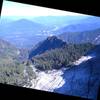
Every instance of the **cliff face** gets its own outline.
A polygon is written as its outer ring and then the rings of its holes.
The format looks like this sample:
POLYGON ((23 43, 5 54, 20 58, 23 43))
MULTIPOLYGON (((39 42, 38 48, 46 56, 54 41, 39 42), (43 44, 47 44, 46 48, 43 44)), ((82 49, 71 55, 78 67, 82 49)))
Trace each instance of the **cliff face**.
POLYGON ((82 64, 77 65, 70 69, 65 71, 63 75, 64 76, 62 76, 65 81, 65 84, 61 87, 57 89, 53 90, 58 93, 71 95, 83 97, 96 100, 97 96, 98 89, 100 85, 100 57, 95 57, 93 58, 81 63, 82 64))
MULTIPOLYGON (((64 68, 57 70, 53 70, 45 72, 41 72, 35 71, 37 75, 37 78, 32 80, 31 83, 32 81, 32 86, 30 88, 41 90, 53 92, 67 95, 77 96, 90 99, 96 100, 98 92, 98 90, 100 86, 100 65, 99 67, 100 62, 100 58, 99 54, 97 55, 96 53, 97 53, 95 49, 95 54, 89 54, 86 56, 81 57, 80 59, 73 63, 75 64, 70 68, 64 68)), ((34 69, 33 66, 32 68, 34 69)))

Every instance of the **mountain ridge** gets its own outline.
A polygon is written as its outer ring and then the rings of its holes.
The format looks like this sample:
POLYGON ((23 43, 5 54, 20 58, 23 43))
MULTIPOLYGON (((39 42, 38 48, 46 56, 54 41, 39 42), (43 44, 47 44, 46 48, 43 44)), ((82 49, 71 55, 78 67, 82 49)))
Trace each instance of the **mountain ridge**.
POLYGON ((35 48, 33 48, 33 49, 29 55, 29 59, 34 56, 42 53, 48 50, 49 50, 53 49, 58 48, 65 45, 67 43, 63 41, 55 36, 50 36, 52 37, 49 37, 43 41, 37 44, 35 48))
POLYGON ((57 36, 59 37, 59 38, 69 43, 81 43, 90 42, 94 44, 99 44, 100 42, 99 35, 100 37, 100 28, 96 28, 98 29, 88 31, 78 32, 65 32, 57 36), (95 40, 98 36, 98 38, 95 42, 95 40))

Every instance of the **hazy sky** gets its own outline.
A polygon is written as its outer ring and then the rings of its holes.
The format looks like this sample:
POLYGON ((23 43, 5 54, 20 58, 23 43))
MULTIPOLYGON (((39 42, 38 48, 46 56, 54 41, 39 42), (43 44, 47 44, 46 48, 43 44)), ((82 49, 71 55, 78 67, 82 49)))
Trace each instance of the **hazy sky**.
POLYGON ((81 15, 81 16, 84 14, 81 14, 70 12, 59 10, 48 8, 37 6, 30 5, 26 4, 20 3, 9 1, 4 0, 3 2, 2 13, 1 11, 1 16, 10 16, 8 17, 13 16, 18 16, 20 17, 23 16, 29 17, 33 16, 31 17, 38 16, 57 16, 68 15, 72 15, 76 16, 77 15, 81 15))

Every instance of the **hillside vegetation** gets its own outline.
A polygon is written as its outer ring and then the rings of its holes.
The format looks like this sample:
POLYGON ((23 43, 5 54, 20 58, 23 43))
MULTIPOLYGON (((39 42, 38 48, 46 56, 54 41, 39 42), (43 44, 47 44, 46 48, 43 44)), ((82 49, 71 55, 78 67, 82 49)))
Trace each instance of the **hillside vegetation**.
POLYGON ((67 46, 67 44, 64 46, 60 48, 53 49, 45 52, 45 53, 38 55, 32 58, 33 65, 34 63, 37 69, 38 68, 41 70, 48 70, 55 69, 59 69, 63 67, 67 67, 72 64, 73 64, 73 62, 77 60, 82 56, 85 54, 95 46, 90 43, 85 43, 83 44, 68 44, 67 46))

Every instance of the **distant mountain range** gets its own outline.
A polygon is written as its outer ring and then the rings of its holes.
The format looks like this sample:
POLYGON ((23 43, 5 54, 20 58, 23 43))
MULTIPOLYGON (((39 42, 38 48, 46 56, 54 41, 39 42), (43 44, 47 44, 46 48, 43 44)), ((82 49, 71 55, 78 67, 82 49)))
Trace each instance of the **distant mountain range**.
POLYGON ((34 22, 40 23, 47 26, 51 27, 58 26, 59 28, 70 24, 74 24, 77 23, 82 20, 87 18, 88 17, 90 16, 80 16, 82 17, 78 16, 38 16, 40 17, 36 17, 32 19, 34 22))
POLYGON ((92 29, 88 31, 78 32, 65 32, 57 36, 59 37, 59 38, 67 42, 68 43, 84 43, 89 42, 95 44, 100 44, 100 28, 93 30, 92 29))
POLYGON ((92 16, 81 20, 79 20, 75 23, 72 23, 66 26, 64 26, 64 27, 59 29, 54 32, 58 33, 71 32, 82 32, 86 31, 95 30, 95 29, 100 28, 100 18, 98 17, 94 17, 92 16))
MULTIPOLYGON (((11 22, 7 20, 7 24, 5 19, 1 20, 0 27, 0 37, 3 39, 8 41, 13 44, 17 47, 20 48, 24 48, 24 49, 28 48, 32 48, 34 46, 39 42, 44 40, 49 36, 57 35, 55 36, 62 37, 60 38, 67 41, 65 42, 75 42, 75 44, 77 40, 79 43, 81 39, 82 42, 83 40, 86 41, 89 39, 88 37, 92 37, 93 35, 92 31, 94 32, 97 30, 99 32, 98 30, 100 27, 100 19, 99 17, 89 16, 82 16, 84 17, 76 16, 39 16, 41 17, 37 17, 30 20, 26 19, 22 19, 14 21, 15 20, 11 21, 11 22), (89 34, 89 32, 92 33, 92 35, 89 34), (88 36, 87 34, 88 32, 88 36), (65 39, 66 38, 68 39, 65 39)), ((95 41, 97 43, 99 43, 99 35, 95 35, 95 41)), ((100 34, 96 32, 95 34, 100 34)), ((94 38, 89 38, 92 39, 94 39, 94 38)))
POLYGON ((7 24, 1 25, 0 32, 0 37, 4 39, 5 40, 7 40, 13 44, 18 47, 27 48, 31 47, 33 45, 39 41, 40 40, 42 40, 46 37, 41 35, 40 37, 38 34, 42 34, 41 32, 45 27, 42 25, 31 21, 24 19, 20 19, 22 20, 15 21, 7 24), (33 44, 30 43, 35 43, 33 44))
POLYGON ((0 32, 7 35, 17 35, 15 34, 18 33, 22 35, 23 33, 25 36, 26 33, 30 35, 31 33, 31 35, 35 35, 36 33, 40 33, 38 32, 44 28, 44 26, 38 23, 36 23, 32 21, 26 19, 23 19, 15 21, 11 22, 7 23, 9 24, 5 23, 6 24, 2 25, 4 23, 1 23, 0 27, 1 25, 1 29, 0 32), (10 31, 10 34, 9 33, 10 31))

